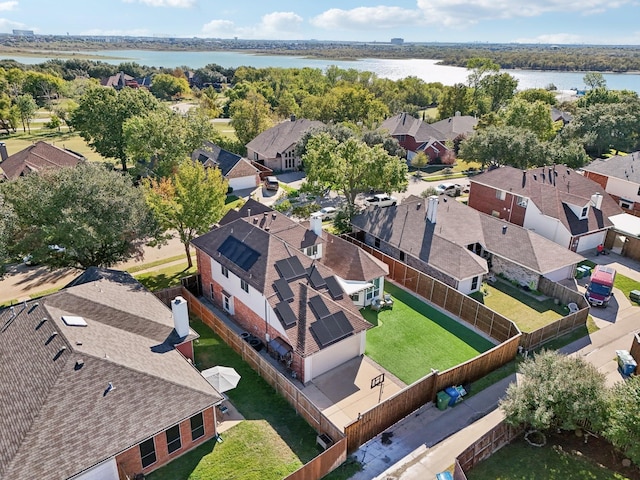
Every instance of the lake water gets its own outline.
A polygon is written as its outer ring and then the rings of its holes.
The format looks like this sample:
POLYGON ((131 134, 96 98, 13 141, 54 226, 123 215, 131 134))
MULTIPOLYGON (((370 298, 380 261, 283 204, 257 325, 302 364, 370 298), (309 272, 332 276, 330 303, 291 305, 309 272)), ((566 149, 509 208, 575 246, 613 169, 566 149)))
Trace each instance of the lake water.
MULTIPOLYGON (((195 69, 213 63, 229 68, 235 68, 239 66, 297 68, 307 67, 325 69, 332 64, 344 69, 352 68, 363 71, 370 71, 382 78, 396 80, 410 76, 415 76, 427 82, 440 82, 447 86, 457 83, 466 83, 467 72, 466 68, 438 65, 436 60, 412 59, 366 59, 351 61, 312 59, 296 56, 282 56, 258 55, 235 52, 188 52, 129 50, 106 50, 98 52, 77 52, 98 57, 103 56, 118 57, 113 59, 104 58, 105 63, 118 64, 124 61, 132 61, 144 65, 171 68, 185 66, 195 69)), ((518 79, 520 89, 543 88, 552 83, 560 90, 584 87, 583 72, 530 71, 526 70, 504 70, 518 79)), ((607 83, 608 88, 617 90, 624 89, 640 92, 640 74, 623 74, 607 73, 603 75, 607 83)), ((39 57, 30 57, 10 56, 2 54, 0 58, 12 58, 24 64, 42 63, 50 58, 45 56, 39 57)), ((68 58, 72 58, 74 53, 70 53, 68 58)))

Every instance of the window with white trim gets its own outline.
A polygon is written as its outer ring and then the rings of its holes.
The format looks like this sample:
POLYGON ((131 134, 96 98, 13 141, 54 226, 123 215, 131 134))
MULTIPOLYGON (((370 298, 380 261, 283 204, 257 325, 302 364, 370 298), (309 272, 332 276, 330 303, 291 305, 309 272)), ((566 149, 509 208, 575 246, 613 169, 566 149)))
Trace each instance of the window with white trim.
POLYGON ((233 304, 232 297, 224 292, 222 294, 223 305, 223 309, 227 312, 231 314, 233 314, 233 304))
POLYGON ((190 418, 192 442, 201 437, 205 434, 203 416, 202 411, 190 418))
POLYGON ((154 440, 155 439, 151 438, 139 444, 140 455, 141 457, 142 467, 145 468, 155 463, 157 459, 156 454, 154 440))
POLYGON ((471 290, 474 291, 478 288, 478 281, 479 277, 477 276, 472 278, 471 286, 471 290))
POLYGON ((588 206, 587 206, 582 209, 581 216, 580 218, 583 219, 587 216, 589 208, 588 206))
POLYGON ((242 290, 246 292, 247 294, 249 291, 249 284, 243 279, 241 279, 241 286, 242 290))
POLYGON ((504 201, 506 197, 506 192, 501 190, 496 190, 496 198, 499 200, 504 201))
POLYGON ((181 445, 180 429, 179 424, 170 428, 165 431, 168 453, 170 454, 180 449, 181 445))
POLYGON ((313 258, 313 257, 317 256, 318 252, 318 245, 311 245, 313 246, 306 247, 304 250, 305 255, 306 255, 313 258))
POLYGON ((229 276, 229 272, 227 268, 223 265, 221 265, 221 272, 224 277, 228 278, 229 276))

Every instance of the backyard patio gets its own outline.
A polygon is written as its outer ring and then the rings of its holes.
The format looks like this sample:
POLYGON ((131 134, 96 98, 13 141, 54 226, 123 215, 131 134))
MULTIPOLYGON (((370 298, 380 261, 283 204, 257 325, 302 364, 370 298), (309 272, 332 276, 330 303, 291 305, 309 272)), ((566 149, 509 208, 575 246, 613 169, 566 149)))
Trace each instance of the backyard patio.
POLYGON ((410 384, 430 373, 431 369, 444 370, 460 364, 494 347, 494 343, 471 329, 390 282, 385 282, 385 289, 394 300, 393 307, 375 311, 368 308, 360 310, 364 317, 376 327, 367 331, 366 354, 405 383, 410 384))

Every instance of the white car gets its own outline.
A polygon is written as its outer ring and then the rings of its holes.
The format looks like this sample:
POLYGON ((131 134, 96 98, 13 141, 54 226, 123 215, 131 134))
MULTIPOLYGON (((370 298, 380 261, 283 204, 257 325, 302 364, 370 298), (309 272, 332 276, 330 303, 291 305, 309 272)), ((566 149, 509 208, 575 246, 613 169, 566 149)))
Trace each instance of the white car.
POLYGON ((318 211, 313 213, 312 216, 317 216, 321 218, 323 220, 334 219, 337 214, 337 209, 334 207, 329 207, 324 207, 322 208, 318 211))
POLYGON ((383 207, 394 206, 397 204, 397 200, 395 197, 384 194, 377 194, 372 196, 365 199, 365 205, 370 206, 383 207))
POLYGON ((452 183, 442 183, 436 187, 438 194, 445 194, 449 196, 454 197, 461 195, 462 191, 462 187, 460 185, 452 183))

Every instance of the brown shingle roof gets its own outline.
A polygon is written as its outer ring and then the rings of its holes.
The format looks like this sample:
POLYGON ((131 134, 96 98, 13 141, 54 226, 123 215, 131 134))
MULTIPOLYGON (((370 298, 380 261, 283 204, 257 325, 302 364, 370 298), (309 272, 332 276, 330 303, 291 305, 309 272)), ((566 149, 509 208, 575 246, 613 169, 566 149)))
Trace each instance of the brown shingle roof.
POLYGON ((49 168, 75 167, 86 159, 77 154, 42 141, 38 141, 32 145, 10 156, 0 164, 4 177, 11 180, 32 172, 37 172, 49 168))
POLYGON ((393 136, 406 135, 414 138, 417 143, 423 143, 427 142, 431 139, 438 139, 444 135, 431 125, 406 113, 401 113, 383 121, 380 128, 388 131, 393 136))
POLYGON ((169 329, 171 313, 162 303, 133 280, 118 284, 113 275, 66 288, 52 295, 14 307, 15 319, 9 308, 0 311, 0 383, 0 478, 67 478, 119 453, 217 402, 222 398, 183 356, 162 338, 169 329), (82 316, 87 323, 86 327, 67 326, 61 319, 62 315, 82 316), (109 381, 115 388, 105 395, 109 381), (149 324, 149 335, 142 327, 149 324))
POLYGON ((473 133, 478 121, 475 117, 464 115, 466 116, 457 115, 431 124, 431 127, 442 133, 442 136, 436 138, 441 141, 449 140, 453 140, 460 135, 467 135, 473 133))
POLYGON ((351 221, 354 226, 375 236, 457 280, 464 280, 487 272, 486 261, 469 250, 467 246, 479 243, 490 253, 500 256, 540 274, 544 274, 579 262, 582 257, 531 231, 477 211, 441 194, 438 205, 435 225, 427 220, 424 199, 409 197, 401 205, 382 209, 371 207, 351 221), (503 233, 505 224, 508 229, 503 233))
MULTIPOLYGON (((470 182, 484 185, 530 199, 544 215, 560 220, 572 235, 580 235, 604 229, 612 226, 612 222, 607 218, 624 212, 618 205, 603 189, 599 184, 564 166, 548 167, 541 167, 529 170, 525 173, 521 170, 506 165, 471 178, 470 182), (589 204, 592 195, 597 193, 604 195, 600 211, 590 206, 587 218, 580 220, 567 205, 584 206, 589 204)), ((473 187, 470 192, 473 196, 473 187)))
POLYGON ((323 122, 304 119, 297 119, 295 120, 286 120, 271 128, 261 133, 246 145, 247 149, 253 150, 266 158, 275 158, 282 153, 286 151, 299 141, 307 130, 324 126, 323 122))

